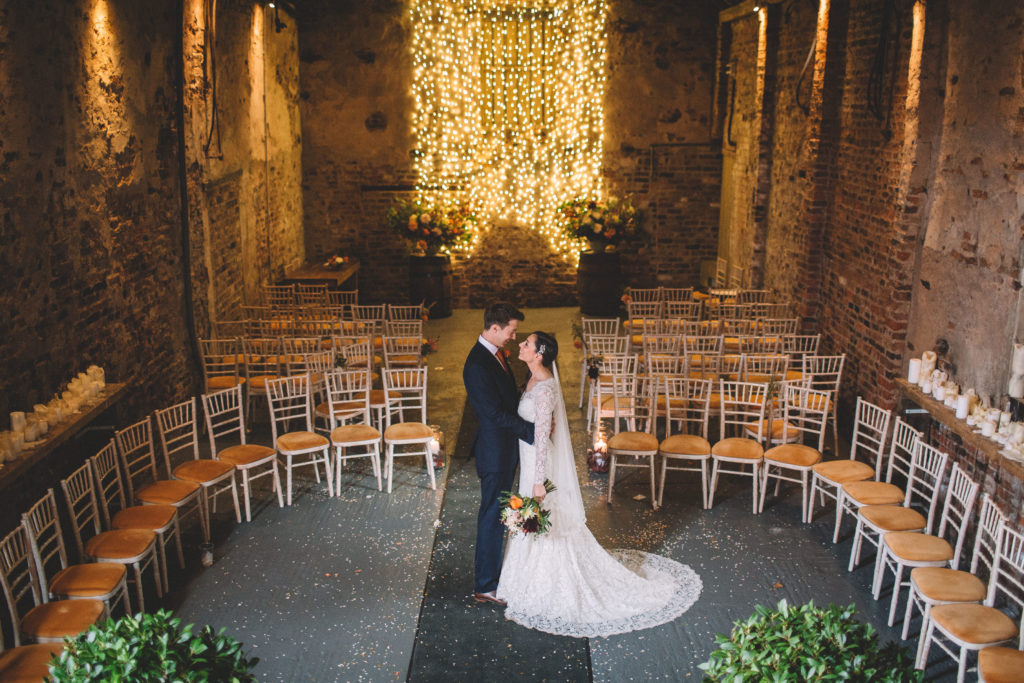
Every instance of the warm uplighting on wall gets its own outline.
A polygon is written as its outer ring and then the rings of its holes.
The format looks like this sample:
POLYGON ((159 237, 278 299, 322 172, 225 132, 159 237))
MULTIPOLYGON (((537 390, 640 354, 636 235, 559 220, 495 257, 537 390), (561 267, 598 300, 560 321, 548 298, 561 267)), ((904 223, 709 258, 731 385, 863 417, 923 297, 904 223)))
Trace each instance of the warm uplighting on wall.
POLYGON ((496 222, 514 222, 533 228, 547 238, 553 250, 574 262, 580 245, 559 235, 555 209, 566 201, 580 197, 598 198, 602 191, 600 174, 603 146, 603 101, 605 82, 605 25, 607 10, 606 0, 416 0, 412 3, 414 129, 417 145, 415 165, 419 196, 439 205, 467 202, 487 226, 496 222))

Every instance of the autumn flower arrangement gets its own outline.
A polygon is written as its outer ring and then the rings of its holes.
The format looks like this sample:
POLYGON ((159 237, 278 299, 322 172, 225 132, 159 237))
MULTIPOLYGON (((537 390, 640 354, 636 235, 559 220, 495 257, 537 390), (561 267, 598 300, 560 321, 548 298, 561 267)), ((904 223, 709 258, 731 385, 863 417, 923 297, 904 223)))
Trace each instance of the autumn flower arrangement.
MULTIPOLYGON (((522 496, 510 491, 504 491, 499 499, 503 508, 500 514, 502 523, 506 528, 510 536, 515 536, 519 534, 543 534, 550 530, 550 511, 541 507, 542 501, 532 497, 522 496)), ((550 480, 545 480, 544 487, 548 493, 554 491, 555 487, 550 480)))
POLYGON ((351 261, 350 257, 347 256, 333 255, 326 260, 323 264, 323 267, 330 270, 339 270, 351 261))
POLYGON ((472 240, 476 227, 477 219, 467 205, 448 207, 432 206, 418 200, 400 200, 389 210, 385 220, 392 231, 402 237, 408 244, 412 253, 420 255, 430 255, 437 254, 443 250, 468 245, 472 240))
POLYGON ((576 240, 585 239, 594 251, 611 251, 624 243, 637 241, 640 237, 639 222, 639 214, 630 197, 620 198, 610 198, 603 200, 577 199, 563 203, 557 210, 557 219, 561 222, 563 234, 570 239, 576 240))

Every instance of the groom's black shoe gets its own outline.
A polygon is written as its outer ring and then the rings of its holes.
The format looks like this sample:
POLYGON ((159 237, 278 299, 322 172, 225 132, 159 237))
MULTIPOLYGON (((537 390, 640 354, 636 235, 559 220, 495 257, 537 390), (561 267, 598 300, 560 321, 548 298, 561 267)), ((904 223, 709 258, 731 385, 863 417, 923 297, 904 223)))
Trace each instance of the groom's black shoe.
POLYGON ((481 603, 486 602, 494 603, 501 606, 505 606, 507 605, 506 601, 497 598, 495 592, 482 593, 475 592, 473 596, 476 601, 481 603))

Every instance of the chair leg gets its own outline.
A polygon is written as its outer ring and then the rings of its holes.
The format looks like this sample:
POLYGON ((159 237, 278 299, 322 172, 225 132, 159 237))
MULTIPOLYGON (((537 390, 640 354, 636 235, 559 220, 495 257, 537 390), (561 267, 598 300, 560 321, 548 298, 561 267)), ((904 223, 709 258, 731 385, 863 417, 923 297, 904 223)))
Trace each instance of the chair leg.
MULTIPOLYGON (((136 581, 137 596, 139 604, 139 612, 145 612, 144 603, 142 580, 140 562, 132 563, 133 570, 135 575, 136 581)), ((155 578, 158 590, 160 590, 160 584, 161 580, 159 576, 160 572, 154 561, 154 568, 155 578)))
POLYGON ((387 459, 385 473, 388 482, 388 486, 387 490, 389 494, 392 492, 393 478, 394 445, 389 443, 387 446, 387 459))
POLYGON ((277 458, 271 462, 272 467, 274 486, 274 490, 276 491, 279 504, 279 508, 283 508, 284 506, 281 483, 277 458))
MULTIPOLYGON (((179 561, 179 566, 181 569, 185 569, 185 564, 182 543, 180 518, 176 517, 174 521, 174 532, 176 549, 179 561)), ((166 558, 164 558, 164 572, 166 572, 166 558)))
POLYGON ((909 625, 911 620, 913 607, 916 601, 916 592, 912 580, 908 589, 908 594, 907 603, 904 616, 904 621, 902 626, 901 637, 902 640, 907 640, 909 635, 909 625))
POLYGON ((708 488, 708 472, 707 470, 708 458, 701 458, 701 477, 702 501, 703 509, 710 509, 710 506, 708 497, 709 493, 708 488))
POLYGON ((764 505, 766 497, 766 493, 769 476, 770 464, 766 462, 762 468, 760 480, 758 483, 761 493, 758 508, 756 512, 759 514, 763 512, 764 505))
POLYGON ((655 459, 655 455, 652 454, 648 456, 650 464, 650 480, 652 504, 652 509, 657 510, 659 506, 655 493, 656 489, 656 473, 655 469, 656 465, 655 459))
POLYGON ((808 493, 808 470, 805 469, 801 471, 801 489, 800 493, 801 497, 801 520, 805 519, 807 514, 808 504, 807 491, 808 493))
POLYGON ((923 668, 922 658, 922 654, 926 639, 925 637, 930 625, 930 607, 926 604, 922 606, 922 619, 918 639, 918 643, 915 649, 915 668, 923 668))
POLYGON ((833 538, 833 543, 837 543, 839 539, 844 508, 844 494, 841 488, 837 487, 836 494, 836 513, 835 526, 833 538))
POLYGON ((760 464, 756 463, 752 465, 752 494, 753 498, 752 507, 752 514, 758 514, 758 509, 760 497, 759 492, 760 487, 757 483, 761 477, 761 468, 760 464))
POLYGON ((609 451, 609 480, 607 500, 608 505, 612 505, 612 495, 616 465, 615 454, 609 451))
POLYGON ((231 477, 231 491, 236 519, 236 523, 241 524, 241 519, 237 487, 236 476, 235 472, 233 470, 231 477))
POLYGON ((884 576, 886 564, 886 551, 884 548, 882 539, 879 537, 878 551, 876 554, 872 586, 872 595, 875 600, 878 600, 880 596, 882 583, 884 582, 884 576))
POLYGON ((433 457, 430 451, 429 445, 425 445, 425 456, 426 464, 430 478, 432 490, 436 490, 435 472, 434 471, 433 457))
POLYGON ((961 646, 958 661, 958 666, 957 683, 963 683, 965 678, 967 659, 967 649, 961 646))
POLYGON ((245 510, 246 522, 251 522, 251 512, 250 489, 249 474, 248 469, 243 469, 242 472, 243 480, 242 484, 245 510))
POLYGON ((808 501, 809 503, 805 517, 804 522, 808 524, 812 522, 814 507, 814 497, 817 487, 817 479, 812 473, 811 480, 811 488, 808 497, 808 501))
POLYGON ((865 532, 862 519, 858 516, 848 566, 848 571, 852 572, 859 562, 862 544, 865 532))
MULTIPOLYGON (((159 563, 160 571, 156 572, 155 575, 158 593, 162 592, 167 592, 169 588, 167 576, 168 575, 166 557, 165 537, 164 533, 157 535, 156 543, 154 563, 159 563)), ((176 540, 178 538, 178 533, 174 531, 176 540)))
POLYGON ((325 479, 328 486, 328 491, 329 497, 334 497, 334 489, 332 473, 332 468, 330 462, 330 452, 329 445, 322 450, 325 472, 325 479))
POLYGON ((379 444, 374 444, 371 453, 371 460, 378 487, 378 491, 382 491, 381 463, 380 458, 380 449, 379 444))
POLYGON ((661 462, 660 486, 657 500, 659 506, 663 505, 663 496, 667 467, 668 458, 663 455, 661 462))
POLYGON ((892 626, 894 622, 896 610, 901 590, 901 583, 904 566, 901 562, 898 562, 895 569, 895 578, 892 590, 892 594, 887 624, 888 626, 892 626))
POLYGON ((931 643, 934 637, 934 623, 929 620, 927 627, 923 632, 923 639, 919 648, 917 660, 914 667, 920 671, 925 669, 929 653, 931 643))
POLYGON ((713 501, 717 486, 719 464, 717 460, 713 460, 710 489, 706 509, 711 509, 713 505, 713 501))
POLYGON ((287 506, 291 507, 292 503, 292 456, 288 454, 286 465, 286 477, 287 483, 286 498, 287 506))

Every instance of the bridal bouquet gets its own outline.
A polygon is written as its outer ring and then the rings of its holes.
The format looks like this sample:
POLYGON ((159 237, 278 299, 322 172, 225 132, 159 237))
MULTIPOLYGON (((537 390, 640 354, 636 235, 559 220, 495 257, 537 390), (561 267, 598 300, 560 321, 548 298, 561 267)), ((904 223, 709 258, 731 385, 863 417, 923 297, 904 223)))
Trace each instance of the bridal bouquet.
MULTIPOLYGON (((541 507, 542 501, 532 497, 521 496, 511 491, 502 492, 499 502, 504 506, 501 512, 501 520, 511 536, 519 534, 544 534, 550 529, 550 511, 541 507)), ((545 480, 544 487, 548 493, 554 491, 555 487, 550 480, 545 480)))

